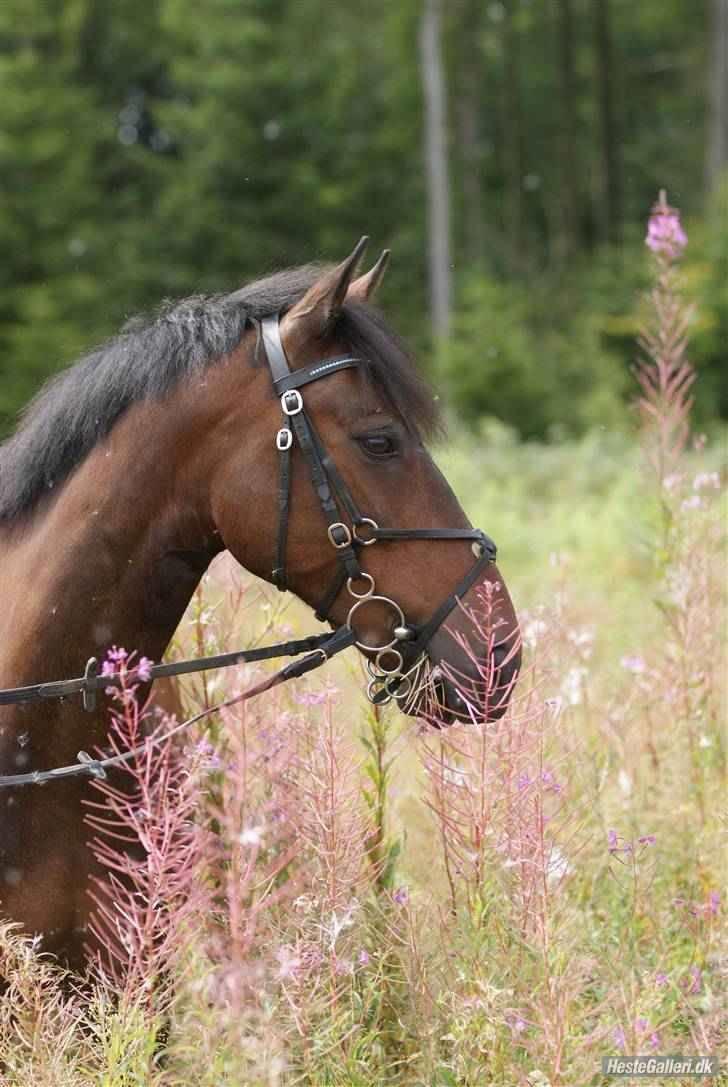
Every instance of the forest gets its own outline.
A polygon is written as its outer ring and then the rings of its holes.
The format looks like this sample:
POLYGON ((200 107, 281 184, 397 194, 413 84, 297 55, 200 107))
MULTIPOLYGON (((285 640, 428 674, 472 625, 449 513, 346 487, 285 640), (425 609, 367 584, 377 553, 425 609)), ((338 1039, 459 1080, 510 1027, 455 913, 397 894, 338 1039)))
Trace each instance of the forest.
POLYGON ((727 0, 449 0, 372 0, 366 5, 307 0, 10 0, 0 9, 0 92, 4 106, 0 140, 0 436, 13 430, 17 413, 47 377, 117 330, 128 316, 171 297, 228 290, 279 267, 315 260, 340 260, 363 232, 394 255, 381 301, 458 417, 474 427, 494 415, 521 437, 550 440, 625 425, 641 293, 648 277, 643 223, 661 188, 682 211, 690 242, 683 273, 697 307, 691 331, 691 360, 698 369, 697 416, 702 424, 728 413, 728 391, 720 376, 728 330, 728 222, 724 176, 728 157, 727 0))

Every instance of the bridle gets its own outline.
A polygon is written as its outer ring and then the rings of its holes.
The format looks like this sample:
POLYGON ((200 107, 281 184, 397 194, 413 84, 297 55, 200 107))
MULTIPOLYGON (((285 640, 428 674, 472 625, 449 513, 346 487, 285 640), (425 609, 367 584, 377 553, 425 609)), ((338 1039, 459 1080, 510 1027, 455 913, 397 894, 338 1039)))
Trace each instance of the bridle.
MULTIPOLYGON (((324 446, 305 408, 301 388, 343 370, 366 365, 364 359, 351 355, 335 356, 291 372, 280 335, 278 314, 260 321, 260 338, 284 416, 274 442, 279 453, 278 528, 272 581, 281 591, 287 588, 286 557, 291 504, 291 476, 294 442, 302 452, 327 525, 327 537, 337 556, 338 571, 315 613, 318 620, 328 622, 330 610, 344 588, 352 600, 345 623, 326 633, 269 646, 150 666, 138 679, 146 683, 161 678, 288 656, 300 657, 276 674, 221 705, 232 705, 320 667, 335 655, 354 644, 366 654, 369 682, 366 696, 377 706, 395 699, 406 712, 416 700, 431 638, 497 554, 494 542, 480 529, 425 528, 421 529, 381 528, 373 518, 363 515, 324 446), (418 539, 470 540, 476 561, 424 624, 409 623, 401 607, 393 598, 377 593, 374 578, 359 564, 361 551, 378 542, 418 539), (391 608, 394 618, 390 639, 377 646, 358 639, 354 624, 358 611, 373 601, 391 608)), ((99 674, 97 659, 89 658, 83 677, 0 690, 0 706, 69 697, 81 693, 85 710, 95 711, 98 691, 124 686, 121 676, 99 674)), ((77 763, 52 769, 0 776, 0 788, 45 782, 81 775, 105 777, 106 768, 124 763, 144 750, 144 745, 103 759, 79 751, 77 763)), ((217 707, 173 727, 166 735, 170 737, 217 707)), ((134 668, 125 679, 134 680, 134 668)))
POLYGON ((409 529, 380 527, 374 519, 361 513, 350 491, 323 444, 305 408, 301 388, 340 371, 365 365, 365 360, 349 354, 320 360, 304 368, 291 371, 281 339, 279 314, 262 319, 260 337, 283 414, 283 424, 275 437, 279 456, 278 510, 279 516, 273 582, 281 591, 287 589, 286 556, 290 511, 291 465, 294 440, 301 449, 326 522, 328 539, 338 558, 338 571, 315 613, 319 621, 329 621, 329 611, 344 588, 352 600, 344 626, 353 631, 355 616, 366 604, 374 602, 390 607, 395 615, 391 639, 378 646, 356 639, 354 644, 368 654, 367 665, 370 677, 366 696, 376 705, 395 698, 406 708, 416 690, 416 677, 424 663, 431 638, 488 565, 495 561, 496 547, 493 541, 479 529, 409 529), (380 542, 417 539, 470 540, 475 558, 473 566, 425 623, 418 625, 408 622, 400 605, 390 597, 377 593, 374 578, 360 566, 361 550, 380 542))

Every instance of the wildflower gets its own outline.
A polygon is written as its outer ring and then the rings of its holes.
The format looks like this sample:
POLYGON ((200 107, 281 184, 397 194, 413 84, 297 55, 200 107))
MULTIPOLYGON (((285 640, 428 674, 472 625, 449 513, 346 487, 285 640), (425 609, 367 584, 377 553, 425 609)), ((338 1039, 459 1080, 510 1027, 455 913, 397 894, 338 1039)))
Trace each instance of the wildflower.
POLYGON ((526 619, 522 625, 522 639, 524 646, 530 649, 534 649, 547 630, 547 625, 545 621, 539 618, 526 619))
POLYGON ((553 846, 550 853, 546 868, 546 877, 549 884, 553 884, 559 882, 562 878, 570 873, 573 869, 566 856, 555 846, 553 846))
POLYGON ((631 795, 632 789, 632 783, 631 779, 624 769, 620 769, 618 775, 618 783, 621 790, 624 795, 627 796, 631 795))
POLYGON ((282 980, 295 978, 301 967, 301 959, 299 955, 295 953, 294 949, 287 945, 282 945, 276 952, 276 958, 279 964, 278 977, 282 980))
POLYGON ((623 1029, 619 1026, 614 1029, 612 1036, 614 1042, 618 1049, 624 1050, 626 1047, 626 1038, 623 1029))
POLYGON ((663 972, 657 972, 655 976, 655 986, 659 988, 664 988, 668 986, 669 982, 668 976, 663 972))
POLYGON ((517 788, 519 792, 524 792, 533 782, 533 780, 526 771, 521 771, 517 780, 517 788))
POLYGON ((369 954, 366 949, 362 949, 359 953, 357 959, 357 963, 361 966, 367 966, 370 962, 370 958, 369 954))
POLYGON ((317 691, 302 692, 294 695, 294 699, 298 704, 308 706, 321 705, 334 698, 339 694, 338 689, 332 685, 329 685, 317 691))
POLYGON ((580 704, 583 700, 584 682, 589 670, 582 666, 576 666, 569 669, 562 683, 562 691, 567 703, 573 706, 580 704))
POLYGON ((659 1034, 656 1032, 652 1032, 649 1038, 650 1045, 654 1051, 658 1051, 661 1045, 660 1040, 659 1034))
POLYGON ((516 1014, 508 1024, 513 1035, 518 1036, 527 1028, 527 1022, 520 1014, 516 1014))
POLYGON ((709 895, 708 904, 706 908, 708 913, 714 916, 718 915, 721 900, 719 891, 712 891, 709 895))
POLYGON ((620 661, 621 667, 634 674, 643 674, 647 669, 646 663, 642 657, 636 656, 623 656, 620 661))
POLYGON ((695 475, 693 482, 693 489, 696 491, 709 488, 718 489, 720 485, 719 477, 717 472, 702 472, 695 475))
POLYGON ((688 241, 680 220, 679 212, 667 204, 663 194, 660 202, 653 207, 648 223, 648 230, 645 243, 654 254, 664 256, 668 259, 673 260, 680 256, 688 241))
POLYGON ((653 834, 649 834, 638 837, 638 844, 643 846, 647 846, 654 845, 656 841, 656 836, 653 834))
POLYGON ((686 987, 686 992, 690 995, 694 995, 700 992, 702 984, 702 973, 699 967, 694 965, 689 968, 690 980, 686 987))
POLYGON ((262 844, 262 838, 263 826, 251 826, 243 830, 238 836, 238 840, 241 845, 254 847, 262 844))
POLYGON ((693 494, 684 500, 681 504, 681 510, 685 512, 691 510, 702 508, 703 500, 699 494, 693 494))
POLYGON ((409 894, 408 889, 405 885, 396 889, 393 894, 393 900, 397 905, 406 906, 409 901, 409 894))
POLYGON ((580 651, 583 658, 587 659, 591 656, 595 637, 593 628, 582 628, 568 631, 568 639, 575 648, 580 651))
POLYGON ((143 682, 148 682, 151 678, 151 670, 153 665, 152 661, 144 656, 141 656, 136 667, 137 677, 143 682))
POLYGON ((546 769, 542 770, 541 778, 545 791, 551 791, 557 794, 561 793, 563 788, 562 785, 557 782, 550 770, 546 769))
POLYGON ((620 837, 615 829, 609 829, 608 834, 608 849, 610 854, 621 853, 631 853, 633 848, 632 843, 620 837), (620 842, 625 842, 621 846, 620 842))

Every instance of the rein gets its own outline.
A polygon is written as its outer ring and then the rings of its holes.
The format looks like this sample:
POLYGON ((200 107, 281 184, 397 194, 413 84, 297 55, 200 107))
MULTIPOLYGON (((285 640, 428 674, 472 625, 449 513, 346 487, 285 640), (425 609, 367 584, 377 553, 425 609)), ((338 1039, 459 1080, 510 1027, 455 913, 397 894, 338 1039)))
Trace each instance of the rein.
MULTIPOLYGON (((289 656, 306 654, 253 688, 178 725, 157 740, 165 740, 213 710, 242 701, 316 669, 353 644, 366 653, 369 678, 366 697, 377 706, 395 699, 405 709, 413 702, 431 638, 485 568, 496 560, 496 545, 482 530, 434 528, 414 529, 383 528, 360 511, 350 491, 327 452, 305 408, 301 388, 344 369, 357 368, 366 360, 348 355, 319 361, 308 367, 291 371, 281 339, 278 314, 262 320, 260 332, 275 391, 279 395, 283 419, 274 441, 279 454, 278 508, 279 517, 273 583, 283 592, 287 587, 286 556, 290 514, 291 458, 295 439, 303 455, 327 525, 327 537, 337 556, 339 569, 315 613, 319 621, 329 621, 328 613, 344 588, 352 600, 345 623, 331 632, 275 645, 151 666, 145 673, 143 681, 289 656), (360 551, 378 542, 418 539, 470 540, 475 560, 472 567, 424 624, 409 623, 400 605, 391 598, 377 593, 374 578, 360 566, 360 551), (377 646, 358 639, 353 623, 358 610, 373 602, 388 606, 395 616, 391 639, 377 646), (352 527, 341 519, 347 515, 352 527)), ((62 698, 81 693, 86 711, 95 711, 98 691, 123 685, 120 675, 99 675, 97 658, 90 658, 82 677, 0 690, 0 706, 62 698)), ((75 764, 50 770, 0 776, 0 788, 34 784, 80 775, 104 777, 106 768, 124 762, 145 749, 145 744, 130 751, 96 760, 82 750, 75 764)))

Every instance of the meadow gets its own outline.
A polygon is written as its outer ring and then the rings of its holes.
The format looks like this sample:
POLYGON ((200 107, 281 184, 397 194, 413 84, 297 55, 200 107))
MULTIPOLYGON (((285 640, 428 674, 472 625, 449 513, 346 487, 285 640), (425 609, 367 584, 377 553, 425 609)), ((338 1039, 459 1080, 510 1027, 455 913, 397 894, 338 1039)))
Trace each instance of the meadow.
MULTIPOLYGON (((0 1013, 2 1084, 41 1087, 312 1084, 547 1087, 602 1084, 598 1059, 607 1053, 714 1053, 719 1045, 726 963, 720 942, 722 853, 719 846, 725 770, 724 545, 720 488, 722 437, 685 451, 667 489, 656 488, 639 446, 630 436, 594 432, 576 444, 522 445, 495 423, 478 436, 450 438, 438 458, 475 523, 484 525, 500 543, 502 568, 520 612, 527 661, 512 708, 500 723, 436 732, 364 702, 362 667, 352 654, 316 676, 212 716, 178 747, 152 748, 135 766, 140 790, 136 809, 116 805, 116 819, 148 846, 148 861, 135 872, 135 895, 100 887, 101 921, 123 936, 127 956, 104 964, 92 990, 69 991, 56 967, 10 928, 2 934, 2 972, 11 984, 0 1013), (145 774, 151 765, 163 770, 160 785, 145 774)), ((215 651, 312 627, 306 609, 221 560, 206 575, 172 652, 215 651)), ((250 684, 253 666, 187 683, 185 702, 194 711, 250 684)), ((132 700, 119 706, 120 743, 133 739, 141 725, 132 700)))
MULTIPOLYGON (((613 1054, 717 1054, 725 1029, 725 877, 726 661, 725 433, 689 434, 691 371, 684 359, 688 315, 675 292, 673 260, 680 223, 662 201, 652 319, 644 326, 637 409, 621 430, 594 429, 581 439, 549 444, 519 442, 508 428, 490 420, 478 432, 453 429, 436 456, 472 520, 498 541, 500 566, 519 611, 524 650, 523 672, 505 717, 438 730, 365 702, 363 662, 350 652, 318 673, 250 700, 213 709, 265 675, 250 664, 184 681, 184 715, 204 715, 178 739, 164 739, 169 721, 137 702, 132 672, 114 702, 112 738, 119 751, 148 739, 126 770, 128 789, 100 780, 88 811, 90 839, 107 875, 94 886, 97 932, 107 949, 84 984, 65 976, 31 939, 6 924, 0 931, 0 1083, 5 1087, 380 1087, 602 1087, 601 1057, 613 1054)), ((201 655, 311 631, 314 621, 302 605, 251 578, 223 556, 205 574, 169 655, 201 655)), ((116 651, 112 664, 125 678, 135 658, 116 651)), ((478 604, 487 629, 488 599, 478 604)))

